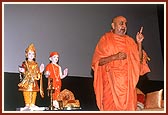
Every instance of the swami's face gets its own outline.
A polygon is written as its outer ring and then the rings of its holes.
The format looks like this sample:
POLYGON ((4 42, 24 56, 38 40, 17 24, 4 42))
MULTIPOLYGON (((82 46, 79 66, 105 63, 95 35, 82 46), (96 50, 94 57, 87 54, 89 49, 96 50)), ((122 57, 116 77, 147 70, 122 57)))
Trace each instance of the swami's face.
POLYGON ((112 25, 113 31, 114 33, 122 36, 123 35, 125 35, 127 30, 127 22, 126 18, 125 18, 121 16, 117 17, 113 20, 111 27, 112 25))

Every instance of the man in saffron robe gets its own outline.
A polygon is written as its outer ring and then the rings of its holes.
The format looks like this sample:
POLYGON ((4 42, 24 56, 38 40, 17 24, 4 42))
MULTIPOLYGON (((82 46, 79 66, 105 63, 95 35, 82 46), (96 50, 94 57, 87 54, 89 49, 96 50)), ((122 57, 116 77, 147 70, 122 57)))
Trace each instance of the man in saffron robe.
POLYGON ((139 32, 138 31, 136 37, 136 41, 135 43, 134 39, 126 35, 127 27, 127 21, 125 17, 121 16, 117 16, 112 20, 112 24, 111 25, 112 29, 111 31, 104 34, 99 41, 95 49, 94 56, 93 54, 92 64, 91 66, 94 72, 94 88, 98 109, 104 111, 132 111, 136 110, 137 104, 136 86, 140 76, 150 72, 150 70, 147 64, 148 57, 144 50, 142 48, 142 42, 144 38, 144 37, 142 33, 143 28, 142 26, 139 32))
POLYGON ((58 102, 57 99, 58 101, 58 96, 60 93, 62 84, 61 79, 65 78, 66 77, 68 73, 68 69, 67 68, 64 70, 64 74, 62 74, 62 70, 60 65, 58 65, 59 57, 59 56, 58 52, 51 52, 49 57, 50 63, 46 66, 45 71, 45 75, 47 79, 48 77, 48 87, 50 86, 49 79, 52 78, 53 82, 53 86, 55 90, 55 92, 53 94, 53 105, 55 108, 59 108, 58 102))

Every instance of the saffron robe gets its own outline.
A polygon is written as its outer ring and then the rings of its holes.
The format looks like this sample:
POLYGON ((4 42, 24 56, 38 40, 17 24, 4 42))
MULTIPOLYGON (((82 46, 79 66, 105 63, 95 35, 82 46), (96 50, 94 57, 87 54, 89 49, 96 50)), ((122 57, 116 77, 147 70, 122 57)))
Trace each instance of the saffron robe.
MULTIPOLYGON (((53 86, 55 90, 55 92, 53 94, 53 100, 57 100, 58 98, 58 96, 60 93, 61 88, 62 84, 60 76, 60 69, 59 65, 53 64, 51 63, 46 66, 46 70, 44 71, 49 71, 50 73, 49 77, 48 78, 48 79, 51 78, 53 79, 53 86)), ((50 85, 48 80, 48 87, 50 85)))
POLYGON ((97 45, 94 53, 91 66, 94 72, 94 82, 93 84, 96 97, 97 105, 100 110, 104 110, 111 111, 111 110, 118 111, 126 110, 129 111, 136 110, 137 103, 136 86, 140 75, 144 75, 145 73, 150 72, 150 70, 146 62, 147 58, 145 51, 143 51, 143 59, 141 64, 140 61, 139 53, 137 45, 134 40, 130 37, 126 35, 122 36, 122 37, 111 32, 107 32, 106 34, 102 36, 97 45), (98 65, 101 58, 113 55, 118 53, 119 52, 124 52, 127 54, 127 58, 123 60, 116 60, 101 66, 98 65))

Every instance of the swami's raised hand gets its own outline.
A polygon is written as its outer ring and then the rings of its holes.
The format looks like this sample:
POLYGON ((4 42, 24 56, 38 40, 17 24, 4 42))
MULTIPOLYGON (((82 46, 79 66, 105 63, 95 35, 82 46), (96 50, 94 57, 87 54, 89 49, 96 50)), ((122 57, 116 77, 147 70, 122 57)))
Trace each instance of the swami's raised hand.
POLYGON ((143 41, 144 37, 142 33, 143 29, 143 27, 141 27, 139 32, 137 32, 136 39, 137 43, 141 43, 143 41))

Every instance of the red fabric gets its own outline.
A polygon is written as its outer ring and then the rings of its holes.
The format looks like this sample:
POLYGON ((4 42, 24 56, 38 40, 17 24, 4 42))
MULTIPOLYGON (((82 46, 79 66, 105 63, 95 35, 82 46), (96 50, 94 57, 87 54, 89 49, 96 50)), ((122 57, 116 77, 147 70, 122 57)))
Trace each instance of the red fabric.
POLYGON ((142 103, 145 104, 145 95, 141 94, 137 94, 137 101, 142 103))
POLYGON ((59 55, 58 52, 51 52, 50 54, 50 58, 51 57, 55 55, 59 55))
POLYGON ((137 46, 133 39, 126 35, 123 37, 117 35, 112 33, 113 32, 108 32, 110 33, 107 33, 101 38, 96 47, 95 50, 92 61, 92 68, 94 71, 94 88, 96 96, 97 105, 100 110, 135 110, 136 108, 137 97, 136 90, 136 85, 139 79, 139 75, 142 75, 150 71, 145 61, 141 64, 140 63, 139 54, 137 46), (102 66, 98 65, 99 61, 101 58, 116 54, 116 53, 120 52, 125 52, 127 55, 127 59, 123 60, 116 60, 102 66))

